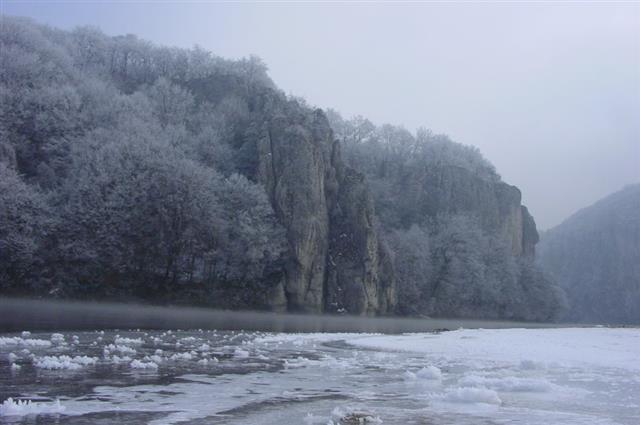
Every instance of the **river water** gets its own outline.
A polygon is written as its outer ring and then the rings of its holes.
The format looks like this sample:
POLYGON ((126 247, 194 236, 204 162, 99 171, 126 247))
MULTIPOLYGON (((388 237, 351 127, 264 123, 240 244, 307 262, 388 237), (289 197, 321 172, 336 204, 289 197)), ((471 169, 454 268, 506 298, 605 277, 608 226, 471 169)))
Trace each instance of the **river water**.
POLYGON ((0 334, 0 424, 296 424, 545 424, 640 424, 640 330, 595 327, 527 329, 521 326, 506 328, 489 321, 486 326, 503 329, 452 329, 453 322, 445 322, 449 331, 390 334, 351 332, 301 333, 211 329, 35 330, 49 326, 42 317, 29 328, 0 334))

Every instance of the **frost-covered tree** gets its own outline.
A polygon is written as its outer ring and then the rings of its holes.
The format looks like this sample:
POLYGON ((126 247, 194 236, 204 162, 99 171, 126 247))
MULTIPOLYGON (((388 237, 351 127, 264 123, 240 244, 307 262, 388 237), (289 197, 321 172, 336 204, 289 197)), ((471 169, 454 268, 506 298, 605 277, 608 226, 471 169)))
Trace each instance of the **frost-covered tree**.
POLYGON ((432 291, 432 271, 431 256, 428 230, 414 224, 408 230, 398 229, 394 230, 386 237, 392 256, 396 277, 398 296, 398 312, 402 314, 409 314, 414 315, 427 314, 429 310, 429 295, 432 291))
POLYGON ((155 115, 163 127, 170 125, 177 126, 186 125, 188 119, 192 112, 194 105, 194 100, 192 95, 186 90, 172 83, 164 77, 160 77, 147 91, 147 95, 151 101, 151 104, 155 115))
POLYGON ((24 294, 32 290, 32 285, 37 279, 37 269, 41 264, 38 254, 48 229, 50 212, 47 208, 44 197, 33 188, 23 182, 17 174, 5 164, 0 161, 0 289, 4 291, 24 294))
POLYGON ((336 111, 328 111, 327 116, 336 136, 343 144, 343 153, 348 163, 366 174, 372 191, 377 214, 393 252, 398 281, 399 311, 406 314, 545 320, 555 316, 562 308, 561 291, 548 279, 531 269, 532 258, 521 260, 512 251, 512 238, 505 237, 504 224, 510 219, 505 213, 515 198, 504 198, 501 194, 515 192, 502 181, 493 167, 476 148, 452 142, 449 138, 421 128, 414 134, 401 127, 386 125, 378 127, 360 116, 346 121, 336 111), (409 273, 428 269, 427 278, 420 281, 409 273), (422 252, 414 250, 423 244, 422 252), (417 228, 424 229, 421 235, 417 228), (428 255, 417 254, 428 251, 428 255))
MULTIPOLYGON (((296 255, 287 252, 284 232, 264 188, 260 185, 271 172, 275 181, 267 181, 270 197, 277 191, 276 170, 267 171, 265 145, 281 125, 297 137, 331 144, 323 114, 311 112, 305 101, 281 93, 268 78, 265 64, 256 56, 231 62, 198 48, 188 49, 160 47, 131 35, 112 37, 86 26, 67 33, 26 20, 3 16, 0 34, 0 158, 2 168, 0 234, 4 244, 0 272, 13 287, 46 287, 61 296, 95 297, 103 296, 194 301, 229 306, 260 306, 273 284, 283 282, 284 264, 296 255)), ((327 115, 343 147, 331 146, 331 157, 317 160, 333 164, 323 171, 327 194, 338 189, 341 167, 340 150, 348 165, 365 174, 374 199, 377 218, 392 249, 398 278, 401 313, 514 317, 521 311, 535 318, 523 305, 539 305, 543 311, 553 303, 542 296, 548 284, 535 270, 523 269, 511 254, 510 244, 504 242, 496 213, 503 209, 497 201, 482 208, 481 192, 497 199, 505 185, 492 167, 476 149, 451 142, 448 138, 423 129, 413 134, 400 126, 377 126, 361 116, 347 121, 331 110, 327 115)), ((304 177, 307 170, 294 158, 279 158, 271 167, 291 166, 290 175, 304 177)), ((311 155, 325 155, 320 148, 311 155)))

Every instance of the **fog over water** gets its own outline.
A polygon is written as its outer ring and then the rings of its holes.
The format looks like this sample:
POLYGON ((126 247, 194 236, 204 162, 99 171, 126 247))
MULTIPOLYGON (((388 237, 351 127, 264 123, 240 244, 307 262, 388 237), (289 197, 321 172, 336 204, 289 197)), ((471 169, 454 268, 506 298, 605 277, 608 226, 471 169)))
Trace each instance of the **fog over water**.
POLYGON ((165 307, 130 304, 34 300, 30 299, 0 298, 0 332, 13 332, 26 330, 84 330, 107 329, 198 329, 243 330, 281 332, 373 332, 387 333, 422 332, 468 328, 491 328, 534 327, 549 328, 560 326, 552 324, 475 320, 418 318, 414 319, 374 317, 282 314, 264 312, 230 311, 188 307, 165 307))
POLYGON ((182 3, 119 2, 101 3, 3 1, 1 13, 27 16, 64 29, 86 24, 97 26, 110 35, 132 33, 160 44, 190 47, 197 44, 219 55, 233 58, 257 54, 268 64, 272 78, 283 89, 321 107, 333 107, 348 117, 359 113, 379 124, 387 122, 404 125, 411 130, 423 125, 451 136, 454 140, 479 147, 509 183, 517 185, 541 229, 552 227, 580 208, 640 178, 640 3, 630 3, 426 4, 240 4, 195 2, 184 8, 182 3))

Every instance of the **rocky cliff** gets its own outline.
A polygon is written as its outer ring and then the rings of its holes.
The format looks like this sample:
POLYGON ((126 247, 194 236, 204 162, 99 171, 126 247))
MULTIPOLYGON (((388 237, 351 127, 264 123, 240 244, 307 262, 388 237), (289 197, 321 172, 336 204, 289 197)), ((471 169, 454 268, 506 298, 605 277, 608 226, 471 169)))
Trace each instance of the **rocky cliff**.
POLYGON ((557 304, 553 285, 530 267, 538 237, 533 219, 521 204, 520 190, 503 182, 479 152, 422 129, 413 134, 398 126, 376 126, 361 118, 345 122, 282 93, 268 77, 266 66, 257 58, 228 61, 203 51, 159 48, 135 37, 109 37, 89 28, 67 33, 20 19, 4 19, 0 39, 9 48, 1 50, 0 88, 6 101, 0 126, 0 162, 6 163, 5 173, 25 186, 8 185, 9 199, 27 198, 23 205, 45 205, 25 227, 26 212, 5 214, 0 227, 0 246, 10 246, 12 262, 0 260, 0 273, 11 274, 10 289, 26 294, 47 292, 67 297, 137 297, 157 302, 183 302, 229 308, 269 308, 282 311, 337 312, 366 315, 391 313, 542 320, 554 317, 557 304), (15 273, 15 263, 31 273, 15 273), (43 222, 50 223, 51 231, 41 231, 43 222), (404 308, 396 308, 403 293, 404 308), (25 242, 15 245, 16 234, 25 242))
MULTIPOLYGON (((397 312, 403 314, 454 317, 497 318, 528 320, 552 320, 563 308, 563 292, 534 265, 535 248, 539 238, 534 219, 522 203, 520 189, 502 181, 492 165, 474 148, 456 143, 443 136, 421 129, 414 134, 401 127, 389 125, 376 126, 361 117, 345 120, 330 109, 327 114, 338 137, 342 142, 345 161, 364 175, 370 186, 381 235, 391 254, 387 257, 384 251, 377 257, 381 260, 390 258, 396 278, 397 312)), ((337 284, 333 294, 342 294, 344 287, 337 284)), ((367 246, 367 238, 360 238, 360 246, 367 246)), ((356 198, 349 201, 350 206, 359 204, 356 198)), ((373 239, 367 252, 373 253, 373 239)))
MULTIPOLYGON (((404 182, 415 182, 415 192, 410 195, 421 208, 415 209, 415 216, 409 219, 413 222, 418 222, 421 215, 434 217, 441 214, 471 214, 477 216, 484 230, 501 238, 509 245, 514 256, 533 259, 535 252, 535 246, 539 239, 534 219, 529 213, 526 207, 521 204, 521 193, 518 188, 498 180, 482 178, 464 167, 440 164, 411 169, 400 180, 404 182)), ((407 204, 412 201, 407 199, 407 204)))
POLYGON ((264 184, 277 216, 286 229, 289 251, 283 278, 269 303, 276 309, 309 312, 347 312, 353 314, 384 314, 392 311, 395 304, 394 279, 391 265, 384 250, 379 243, 373 224, 373 204, 363 176, 343 164, 338 144, 322 110, 308 111, 289 103, 268 116, 262 125, 256 148, 258 157, 256 177, 264 184))

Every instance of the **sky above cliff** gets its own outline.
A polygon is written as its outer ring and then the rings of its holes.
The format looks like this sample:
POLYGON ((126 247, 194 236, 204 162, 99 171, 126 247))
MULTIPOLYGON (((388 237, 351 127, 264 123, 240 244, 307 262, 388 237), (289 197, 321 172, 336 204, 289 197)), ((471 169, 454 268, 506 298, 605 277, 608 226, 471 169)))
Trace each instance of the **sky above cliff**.
POLYGON ((186 47, 198 45, 223 57, 236 58, 253 54, 262 57, 269 67, 272 78, 285 92, 305 97, 312 105, 339 110, 344 116, 363 115, 374 122, 405 125, 410 131, 424 125, 461 143, 475 145, 494 163, 504 180, 519 187, 540 228, 551 228, 577 210, 628 184, 640 181, 640 3, 511 3, 431 3, 299 4, 283 3, 255 4, 245 3, 118 1, 2 1, 0 7, 3 14, 29 16, 40 22, 66 29, 81 25, 97 26, 110 35, 132 33, 159 44, 186 47))

